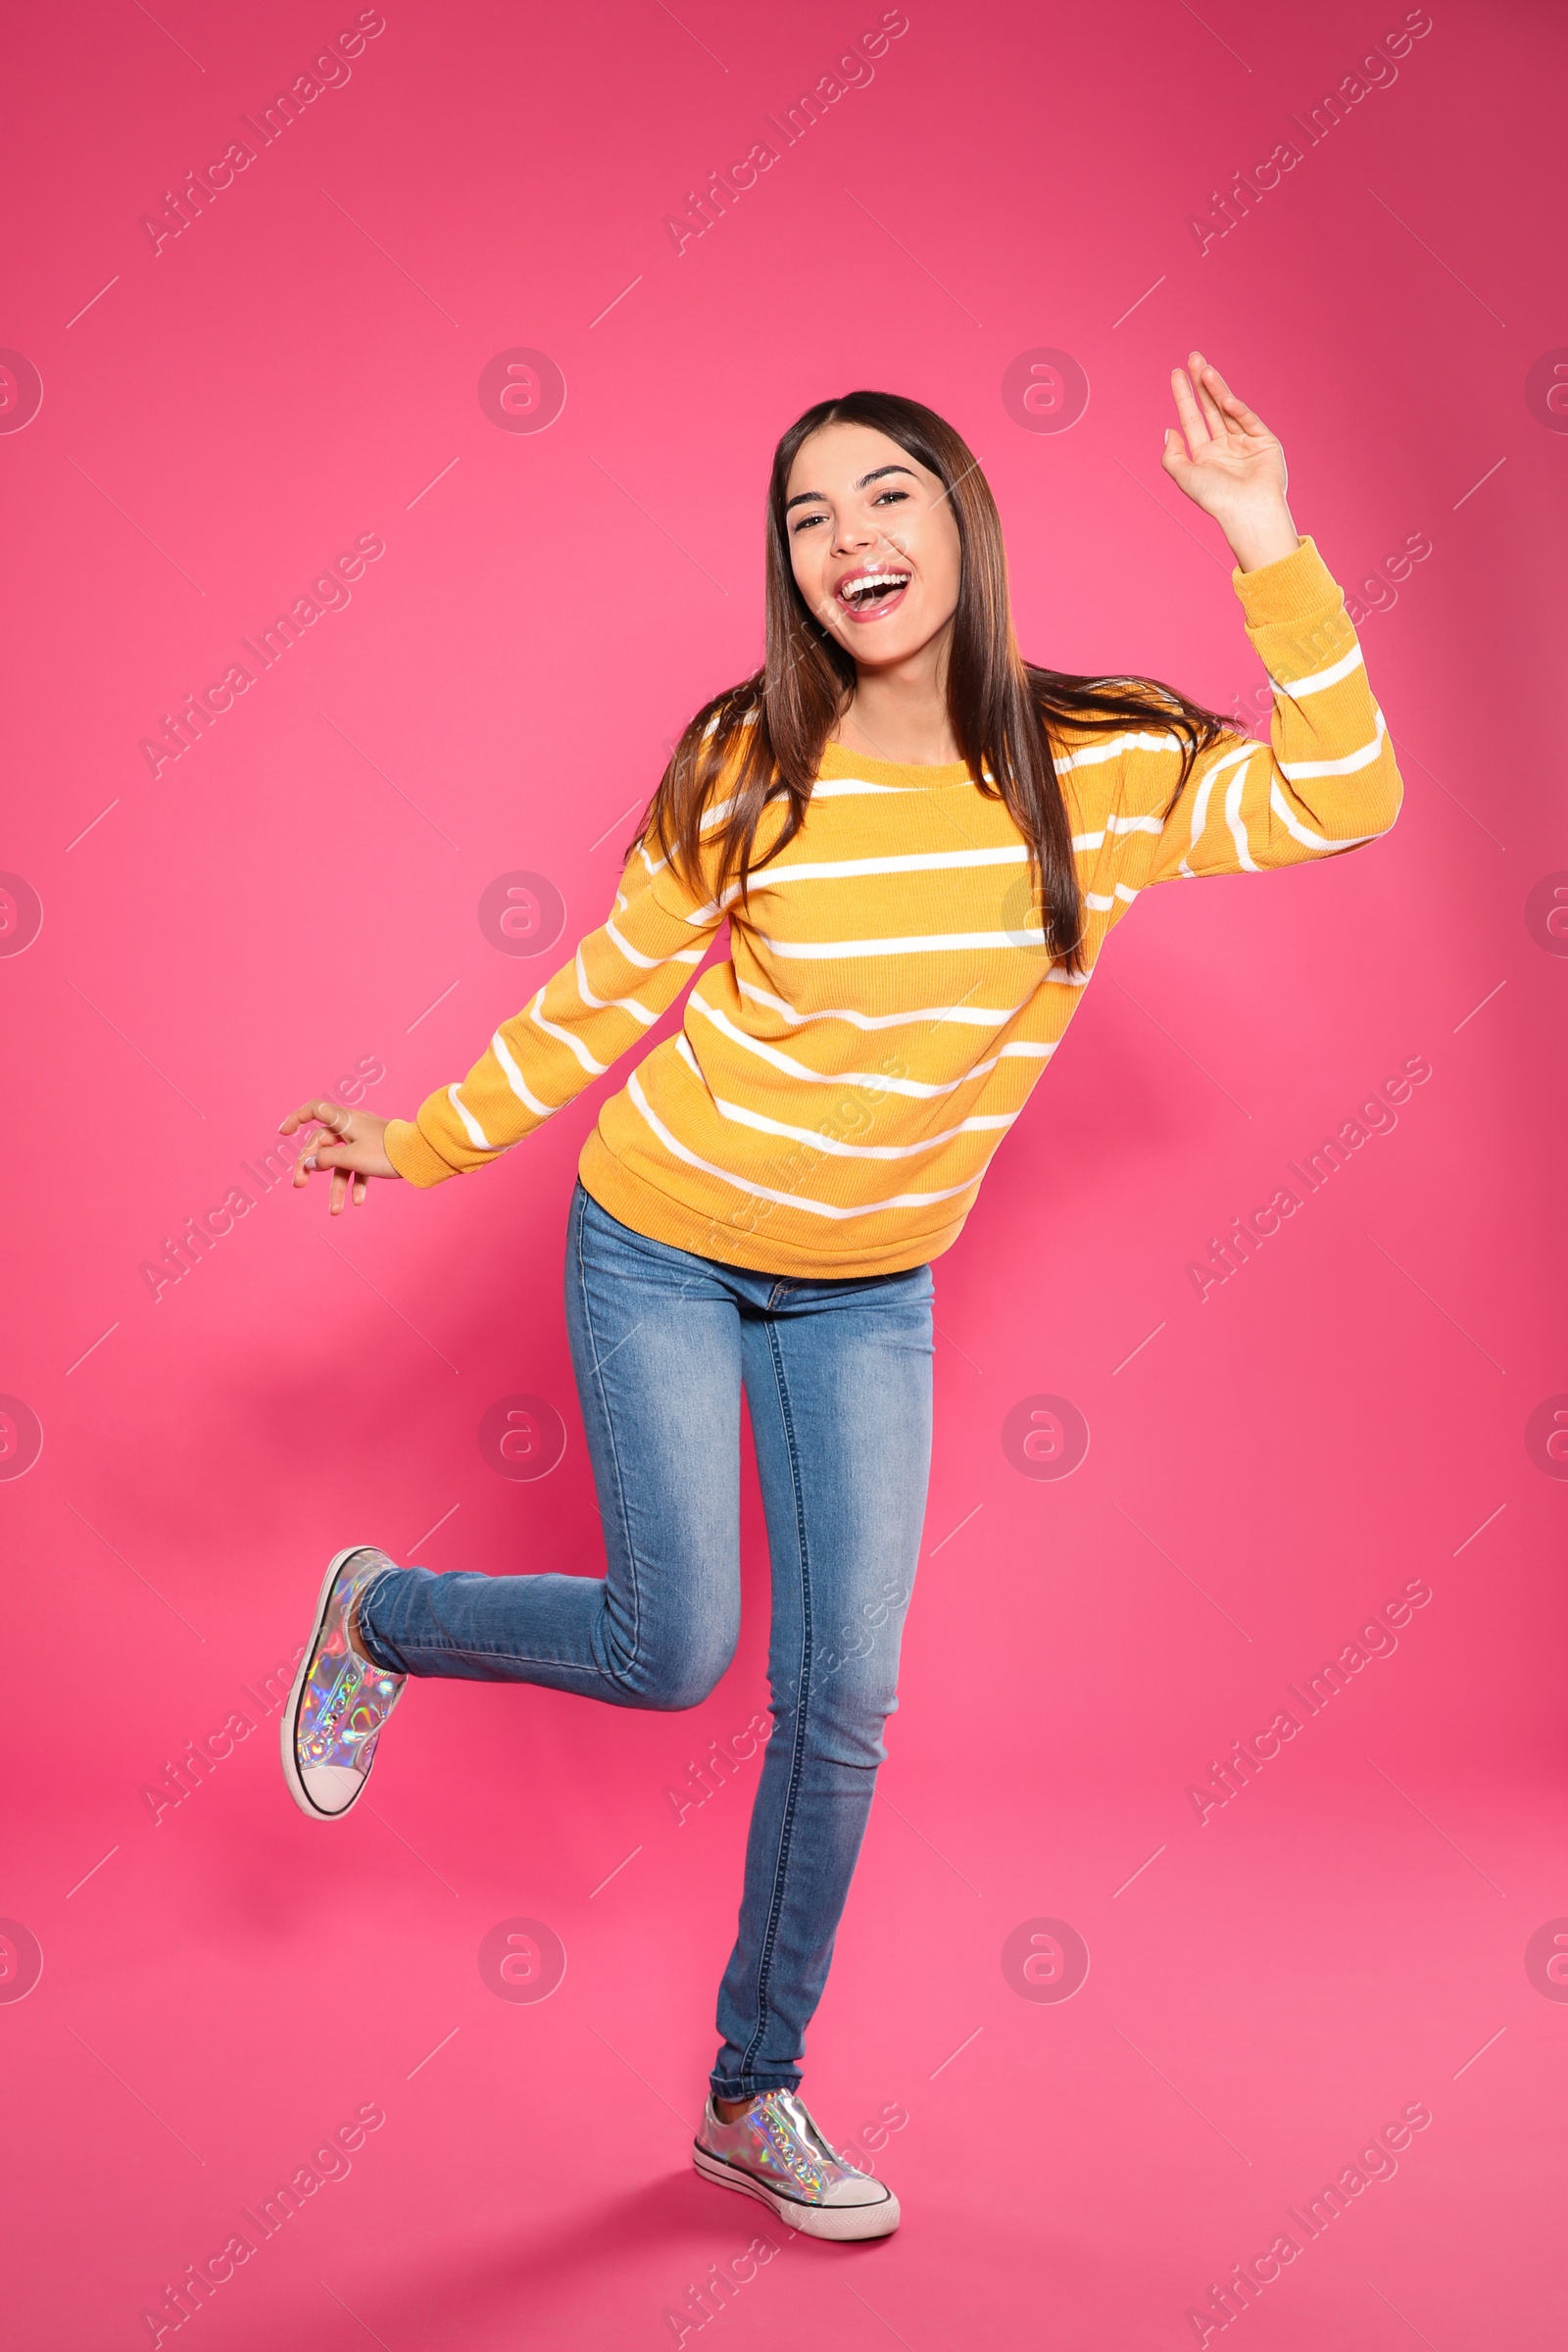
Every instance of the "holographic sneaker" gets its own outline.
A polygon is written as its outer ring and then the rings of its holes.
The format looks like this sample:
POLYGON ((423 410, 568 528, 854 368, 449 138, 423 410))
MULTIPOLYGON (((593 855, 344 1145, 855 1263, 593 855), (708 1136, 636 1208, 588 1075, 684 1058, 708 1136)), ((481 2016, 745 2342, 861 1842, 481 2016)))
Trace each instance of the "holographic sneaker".
POLYGON ((312 1820, 328 1821, 345 1816, 364 1789, 382 1728, 408 1678, 375 1666, 348 1647, 345 1623, 351 1606, 368 1583, 395 1564, 376 1546, 357 1546, 338 1552, 327 1568, 310 1640, 280 1722, 283 1775, 301 1810, 312 1820))
POLYGON ((796 2092, 774 2088, 761 2094, 729 2125, 720 2120, 710 2095, 702 2127, 694 2144, 694 2164, 702 2178, 764 2201, 786 2227, 814 2237, 858 2241, 895 2231, 901 2219, 898 2200, 882 2181, 844 2163, 822 2133, 796 2092))

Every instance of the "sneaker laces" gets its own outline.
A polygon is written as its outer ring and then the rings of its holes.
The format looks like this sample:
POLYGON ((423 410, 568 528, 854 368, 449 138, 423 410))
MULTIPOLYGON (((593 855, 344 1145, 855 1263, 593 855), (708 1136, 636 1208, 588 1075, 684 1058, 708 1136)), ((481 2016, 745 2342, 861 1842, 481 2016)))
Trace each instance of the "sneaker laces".
POLYGON ((807 2151, 819 2150, 828 2163, 836 2165, 843 2162, 813 2120, 797 2093, 784 2089, 774 2089, 763 2095, 763 2109, 776 2126, 781 2118, 786 2129, 772 2134, 791 2170, 804 2178, 801 2163, 791 2142, 803 2143, 807 2151))

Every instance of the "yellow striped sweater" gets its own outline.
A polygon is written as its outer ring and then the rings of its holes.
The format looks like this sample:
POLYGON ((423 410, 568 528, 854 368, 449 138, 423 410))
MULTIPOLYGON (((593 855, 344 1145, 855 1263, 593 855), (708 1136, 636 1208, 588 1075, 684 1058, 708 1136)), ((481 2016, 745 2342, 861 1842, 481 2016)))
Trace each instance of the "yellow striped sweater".
POLYGON ((721 906, 649 847, 632 851, 610 918, 493 1039, 465 1080, 430 1095, 414 1122, 390 1121, 386 1149, 399 1172, 419 1186, 479 1166, 525 1136, 630 1050, 686 987, 727 914, 731 952, 691 989, 680 1033, 654 1049, 605 1106, 579 1159, 582 1184, 609 1213, 640 1233, 713 1259, 788 1276, 841 1278, 908 1269, 956 1241, 990 1158, 1054 1053, 1106 935, 1144 887, 1169 878, 1258 870, 1341 853, 1389 829, 1402 786, 1342 596, 1308 537, 1289 559, 1233 578, 1250 638, 1275 687, 1271 745, 1229 736, 1202 754, 1168 816, 1180 747, 1160 730, 1071 736, 1057 757, 1085 902, 1086 970, 1076 981, 1046 959, 1024 842, 1001 802, 980 795, 962 765, 895 765, 827 744, 804 825, 780 856, 753 876, 749 907, 721 906))

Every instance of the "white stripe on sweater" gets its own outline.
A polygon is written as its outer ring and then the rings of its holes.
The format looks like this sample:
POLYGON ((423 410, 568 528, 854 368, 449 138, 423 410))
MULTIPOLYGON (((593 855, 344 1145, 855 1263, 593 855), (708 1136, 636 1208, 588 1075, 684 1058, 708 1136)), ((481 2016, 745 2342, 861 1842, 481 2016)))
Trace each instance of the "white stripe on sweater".
MULTIPOLYGON (((730 799, 714 805, 704 812, 699 821, 700 834, 721 821, 728 813, 733 804, 730 799)), ((650 878, 669 865, 668 856, 662 857, 656 861, 650 858, 645 844, 638 842, 638 851, 650 878)))
POLYGON ((759 879, 770 883, 811 879, 834 879, 1024 863, 1029 855, 1026 845, 1017 845, 975 850, 924 853, 821 862, 774 863, 760 871, 759 879))
POLYGON ((609 1066, 598 1061, 571 1032, 546 1017, 541 1009, 545 990, 541 989, 528 1009, 528 1017, 543 1031, 564 1045, 591 1078, 605 1074, 609 1066))
POLYGON ((1325 668, 1294 680, 1284 681, 1269 673, 1270 684, 1275 692, 1294 700, 1321 691, 1337 683, 1364 663, 1362 650, 1357 642, 1342 659, 1325 668))
POLYGON ((1135 833, 1148 833, 1157 837, 1164 830, 1164 821, 1158 814, 1144 813, 1130 816, 1112 814, 1108 819, 1104 832, 1074 835, 1071 846, 1075 852, 1085 852, 1100 848, 1108 836, 1135 833))
POLYGON ((684 920, 689 926, 713 928, 729 906, 741 897, 742 885, 738 881, 728 887, 716 901, 711 901, 685 916, 684 920))
POLYGON ((973 1191, 980 1180, 979 1175, 961 1184, 930 1192, 902 1194, 855 1206, 829 1204, 744 1180, 732 1172, 705 1160, 678 1140, 658 1117, 650 1105, 634 1070, 628 1081, 627 1094, 662 1146, 678 1159, 739 1192, 828 1219, 846 1220, 876 1213, 887 1208, 921 1207, 973 1191))
POLYGON ((1310 761, 1277 762, 1281 773, 1290 781, 1353 773, 1375 762, 1381 756, 1386 728, 1381 710, 1375 708, 1376 733, 1372 742, 1339 760, 1310 761))
POLYGON ((1228 785, 1224 807, 1224 814, 1236 849, 1239 866, 1245 871, 1258 871, 1251 855, 1245 821, 1242 811, 1242 798, 1249 762, 1244 760, 1236 769, 1228 785))
POLYGON ((462 1102, 457 1082, 447 1088, 448 1098, 462 1122, 470 1143, 474 1149, 488 1152, 496 1151, 500 1148, 489 1141, 482 1127, 462 1102))
POLYGON ((1324 837, 1300 822, 1292 810, 1276 783, 1272 783, 1270 790, 1270 808, 1294 839, 1304 848, 1331 853, 1361 845, 1380 836, 1374 835, 1338 838, 1324 837))
POLYGON ((934 1025, 949 1021, 977 1026, 1002 1027, 1022 1008, 1021 1004, 997 1011, 962 1006, 939 1006, 883 1014, 866 1014, 851 1008, 823 1008, 811 1011, 798 1011, 776 995, 737 978, 739 994, 765 1004, 793 1026, 805 1026, 816 1020, 839 1019, 866 1032, 928 1021, 934 1025))
POLYGON ((1110 737, 1086 747, 1071 755, 1054 759, 1054 763, 1058 773, 1068 769, 1099 764, 1119 758, 1125 750, 1181 751, 1181 740, 1173 734, 1156 734, 1136 731, 1110 737))
POLYGON ((498 1029, 491 1041, 491 1048, 514 1095, 531 1111, 542 1118, 550 1117, 559 1106, 545 1103, 536 1098, 527 1086, 520 1069, 498 1029))
POLYGON ((578 991, 585 1004, 595 1009, 624 1009, 644 1025, 651 1025, 661 1017, 658 1011, 648 1009, 633 998, 599 999, 588 987, 580 945, 575 956, 575 974, 578 991))
POLYGON ((813 782, 810 798, 849 797, 862 795, 891 795, 923 789, 918 786, 900 786, 878 783, 862 778, 819 778, 813 782))
MULTIPOLYGON (((946 1130, 925 1137, 910 1145, 855 1145, 817 1129, 800 1127, 771 1118, 710 1093, 709 1098, 723 1118, 759 1132, 803 1143, 829 1155, 872 1161, 889 1161, 914 1157, 938 1150, 964 1133, 1002 1131, 1010 1126, 1018 1113, 974 1115, 946 1130)), ((707 1086, 688 1048, 684 1057, 694 1073, 707 1086)), ((678 1043, 682 1048, 687 1044, 683 1037, 678 1043)))
POLYGON ((649 957, 631 947, 617 930, 612 919, 606 920, 603 931, 626 960, 638 968, 652 971, 673 961, 695 964, 701 962, 705 951, 699 948, 673 951, 670 956, 663 957, 649 957))
POLYGON ((1209 800, 1214 783, 1220 775, 1240 762, 1246 762, 1257 748, 1255 744, 1249 742, 1218 759, 1205 768, 1193 805, 1190 832, 1190 846, 1196 846, 1206 826, 1209 800))
POLYGON ((972 932, 900 937, 884 940, 851 940, 815 943, 788 943, 757 933, 760 945, 778 956, 793 958, 828 959, 985 949, 1044 949, 1045 941, 1043 930, 1021 929, 993 932, 972 932))
POLYGON ((874 1072, 854 1071, 830 1073, 815 1070, 771 1045, 748 1035, 697 993, 688 1000, 688 1011, 699 1010, 730 1041, 794 1080, 829 1087, 863 1087, 922 1101, 947 1096, 972 1079, 992 1071, 1000 1055, 971 1064, 959 1077, 948 1082, 930 1083, 874 1072))

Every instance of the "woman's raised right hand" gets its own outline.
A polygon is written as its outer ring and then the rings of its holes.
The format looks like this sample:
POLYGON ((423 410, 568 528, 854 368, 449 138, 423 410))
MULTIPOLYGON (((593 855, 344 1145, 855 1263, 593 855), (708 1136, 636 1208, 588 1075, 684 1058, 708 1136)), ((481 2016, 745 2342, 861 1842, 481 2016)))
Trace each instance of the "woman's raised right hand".
POLYGON ((324 1100, 305 1102, 279 1122, 279 1133, 288 1136, 303 1128, 318 1127, 319 1137, 309 1140, 295 1166, 292 1183, 297 1188, 308 1184, 312 1172, 329 1173, 329 1214, 338 1215, 350 1199, 355 1206, 364 1203, 369 1178, 399 1178, 385 1149, 386 1119, 324 1100))

